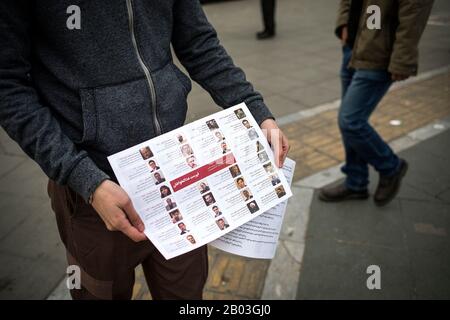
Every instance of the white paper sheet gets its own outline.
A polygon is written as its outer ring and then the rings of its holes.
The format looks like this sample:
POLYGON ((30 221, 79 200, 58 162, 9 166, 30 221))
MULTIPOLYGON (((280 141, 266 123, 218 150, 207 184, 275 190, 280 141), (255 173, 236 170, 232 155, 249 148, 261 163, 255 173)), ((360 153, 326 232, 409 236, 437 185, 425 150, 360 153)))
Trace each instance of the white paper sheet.
POLYGON ((231 231, 287 199, 292 195, 289 185, 283 173, 276 168, 272 151, 261 130, 245 104, 240 104, 191 123, 108 157, 109 161, 120 184, 128 193, 136 210, 145 224, 145 233, 167 260, 206 244, 231 231), (276 186, 272 185, 272 181, 277 181, 276 186))
MULTIPOLYGON (((238 255, 254 258, 265 259, 272 259, 275 255, 276 249, 282 226, 282 224, 288 201, 286 200, 265 212, 259 216, 252 220, 210 243, 211 245, 224 251, 238 255)), ((292 182, 295 168, 295 161, 287 158, 282 170, 290 186, 292 182)))

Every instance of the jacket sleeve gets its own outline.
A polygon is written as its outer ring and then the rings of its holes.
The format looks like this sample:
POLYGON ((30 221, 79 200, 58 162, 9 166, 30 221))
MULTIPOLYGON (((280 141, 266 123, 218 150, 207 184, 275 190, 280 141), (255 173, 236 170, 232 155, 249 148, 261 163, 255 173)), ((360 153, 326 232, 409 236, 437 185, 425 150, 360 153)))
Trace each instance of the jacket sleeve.
POLYGON ((341 36, 341 33, 342 27, 348 24, 350 8, 350 1, 352 0, 341 0, 339 6, 337 20, 335 30, 335 34, 340 40, 341 36))
POLYGON ((86 152, 77 149, 75 145, 63 132, 48 106, 41 102, 38 94, 34 88, 30 73, 32 67, 30 63, 31 52, 30 21, 33 21, 30 6, 27 0, 1 0, 0 5, 0 75, 0 123, 11 138, 17 142, 27 155, 39 164, 48 177, 61 184, 67 184, 86 200, 99 184, 108 177, 104 172, 100 170, 88 156, 86 152))
POLYGON ((398 12, 398 25, 395 36, 395 40, 388 70, 393 73, 408 75, 417 75, 418 55, 418 44, 425 27, 432 8, 433 0, 399 0, 398 3, 399 7, 398 12))
POLYGON ((198 0, 176 0, 173 9, 174 27, 172 41, 175 53, 194 81, 198 82, 202 87, 208 91, 216 103, 223 108, 227 108, 242 102, 246 103, 259 125, 267 118, 274 118, 265 104, 261 95, 253 89, 252 85, 247 81, 244 72, 234 65, 233 61, 219 42, 216 31, 208 21, 198 0))

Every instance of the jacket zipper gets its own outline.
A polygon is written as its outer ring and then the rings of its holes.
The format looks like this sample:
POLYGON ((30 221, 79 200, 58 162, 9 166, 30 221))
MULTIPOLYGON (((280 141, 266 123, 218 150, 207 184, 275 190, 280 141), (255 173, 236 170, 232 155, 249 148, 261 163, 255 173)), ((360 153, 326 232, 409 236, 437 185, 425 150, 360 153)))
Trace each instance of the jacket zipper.
POLYGON ((145 74, 150 92, 153 121, 154 126, 157 137, 162 134, 161 126, 157 116, 156 103, 156 93, 154 83, 149 70, 143 60, 138 47, 135 35, 134 24, 134 15, 132 5, 132 0, 126 0, 127 6, 129 25, 130 32, 133 45, 136 54, 140 65, 145 74))

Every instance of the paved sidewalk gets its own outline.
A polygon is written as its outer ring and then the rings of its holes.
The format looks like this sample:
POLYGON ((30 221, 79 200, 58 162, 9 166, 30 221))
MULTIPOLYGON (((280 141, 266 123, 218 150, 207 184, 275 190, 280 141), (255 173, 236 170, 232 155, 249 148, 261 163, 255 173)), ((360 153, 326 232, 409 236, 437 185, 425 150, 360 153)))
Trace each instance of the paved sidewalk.
MULTIPOLYGON (((410 163, 410 169, 404 180, 401 191, 395 200, 385 207, 379 208, 374 205, 372 200, 347 202, 335 204, 324 203, 318 200, 316 190, 312 203, 297 296, 298 299, 450 299, 450 171, 448 170, 450 161, 450 129, 399 154, 410 163), (381 290, 367 290, 366 281, 369 276, 366 272, 369 265, 378 265, 381 271, 381 290)), ((378 177, 371 171, 371 194, 373 194, 378 177)))
MULTIPOLYGON (((317 105, 338 99, 340 94, 338 74, 341 53, 338 43, 333 34, 337 3, 326 0, 309 1, 303 0, 281 0, 278 9, 279 35, 272 41, 257 42, 253 36, 261 27, 259 0, 243 0, 206 5, 205 9, 209 18, 216 27, 223 44, 246 73, 257 89, 263 93, 266 101, 278 118, 302 111, 313 110, 317 105)), ((64 250, 58 236, 54 216, 49 206, 46 190, 46 178, 38 166, 26 157, 20 149, 0 129, 0 281, 0 299, 45 299, 64 280, 66 263, 64 250)), ((284 126, 293 142, 292 156, 300 160, 296 174, 297 179, 337 163, 342 159, 334 122, 335 110, 284 126), (314 140, 313 133, 325 133, 324 140, 314 140), (321 127, 326 118, 328 127, 321 127)), ((210 275, 205 297, 217 299, 230 298, 261 298, 269 261, 245 259, 210 250, 210 275)), ((430 85, 401 93, 390 92, 385 108, 380 110, 379 127, 385 127, 383 133, 391 138, 447 114, 446 107, 426 108, 442 103, 433 100, 438 92, 430 85), (400 117, 394 110, 401 110, 405 112, 402 126, 394 128, 388 125, 386 120, 400 117), (420 111, 409 112, 408 102, 402 103, 398 101, 409 101, 420 111)), ((450 2, 445 0, 435 0, 432 19, 425 32, 420 47, 420 73, 449 65, 450 27, 439 24, 450 16, 450 2)), ((219 109, 205 92, 195 84, 189 99, 188 121, 197 119, 219 109)), ((135 298, 150 298, 142 275, 139 271, 135 288, 135 298)), ((290 207, 297 209, 297 199, 292 199, 290 207)), ((448 78, 443 77, 439 82, 448 84, 448 78)), ((286 229, 286 237, 292 232, 286 229)))
MULTIPOLYGON (((372 120, 373 125, 387 141, 391 141, 427 124, 450 115, 450 71, 438 76, 391 91, 382 102, 374 114, 372 120), (390 125, 391 120, 401 121, 399 126, 390 125)), ((340 135, 336 124, 337 110, 332 110, 290 124, 283 127, 291 142, 292 150, 289 156, 297 161, 294 181, 338 164, 344 160, 344 155, 340 135)), ((260 298, 263 291, 255 290, 263 287, 265 273, 270 263, 269 261, 246 259, 222 253, 215 253, 210 261, 214 263, 211 269, 211 276, 208 282, 205 297, 217 299, 224 298, 260 298), (262 285, 248 288, 245 281, 250 277, 262 285), (254 264, 259 264, 259 269, 254 268, 254 264), (222 278, 222 283, 216 280, 222 278), (262 275, 258 280, 254 278, 262 275), (232 283, 228 280, 233 279, 232 283)), ((307 222, 302 217, 300 210, 294 203, 303 201, 298 195, 290 200, 291 211, 297 209, 299 221, 307 222)), ((286 225, 284 229, 286 234, 290 233, 286 225)), ((293 230, 299 229, 292 226, 293 230)), ((284 224, 288 224, 286 220, 284 224)))
MULTIPOLYGON (((425 125, 450 115, 450 70, 428 79, 405 85, 390 91, 375 112, 372 118, 372 123, 385 139, 389 142, 425 125), (396 120, 401 125, 392 125, 391 120, 396 120)), ((345 159, 340 136, 336 121, 338 111, 334 109, 282 126, 291 141, 292 149, 289 156, 297 161, 294 181, 309 176, 322 170, 339 164, 345 159)), ((262 298, 266 274, 271 261, 249 259, 225 253, 210 247, 210 273, 205 292, 205 299, 257 299, 262 298)), ((304 208, 299 207, 298 202, 304 201, 303 194, 294 193, 294 197, 290 201, 289 210, 299 212, 292 215, 294 220, 298 216, 297 221, 292 221, 293 225, 289 231, 289 221, 285 221, 283 234, 287 239, 292 238, 287 235, 295 230, 306 229, 301 223, 307 223, 307 219, 303 217, 304 208), (299 227, 294 226, 300 223, 299 227)), ((137 299, 150 297, 145 289, 143 273, 139 270, 135 298, 137 299)), ((301 258, 305 242, 301 240, 298 247, 291 250, 298 251, 293 255, 301 258)), ((298 240, 304 236, 300 235, 298 240)))

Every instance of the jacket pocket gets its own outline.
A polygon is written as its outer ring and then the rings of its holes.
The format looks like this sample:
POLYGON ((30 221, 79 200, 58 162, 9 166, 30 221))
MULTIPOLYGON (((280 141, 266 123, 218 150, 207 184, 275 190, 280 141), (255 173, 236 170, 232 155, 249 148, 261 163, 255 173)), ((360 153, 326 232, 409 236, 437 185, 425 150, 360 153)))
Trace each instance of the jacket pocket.
POLYGON ((183 73, 171 62, 152 74, 153 80, 155 84, 155 88, 157 97, 157 115, 164 132, 167 132, 175 129, 183 125, 186 117, 187 109, 187 96, 191 89, 191 83, 189 78, 183 73))
POLYGON ((83 135, 81 143, 86 146, 92 147, 97 152, 106 155, 110 155, 154 137, 153 116, 149 91, 146 79, 145 78, 114 85, 92 88, 81 89, 80 93, 82 105, 83 123, 83 135))
POLYGON ((192 84, 189 77, 184 74, 178 67, 171 63, 170 64, 171 66, 173 71, 178 79, 180 83, 183 87, 185 91, 185 95, 187 96, 191 90, 192 88, 192 84))

